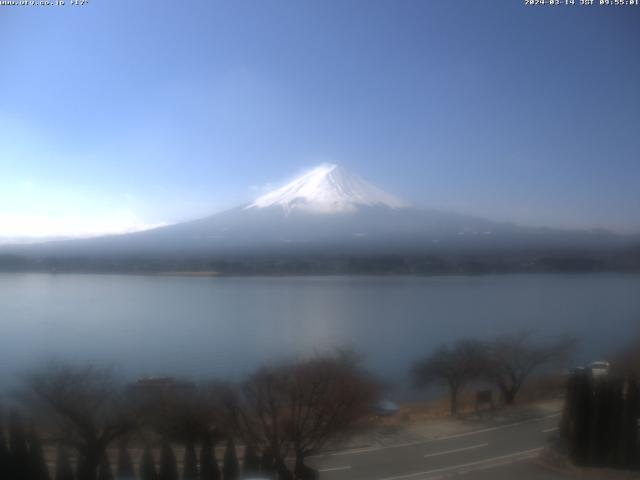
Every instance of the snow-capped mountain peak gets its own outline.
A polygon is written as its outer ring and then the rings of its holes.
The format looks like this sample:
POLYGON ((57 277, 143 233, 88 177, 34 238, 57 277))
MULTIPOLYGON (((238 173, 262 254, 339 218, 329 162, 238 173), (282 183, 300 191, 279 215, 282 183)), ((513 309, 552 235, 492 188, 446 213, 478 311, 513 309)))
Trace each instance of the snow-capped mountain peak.
POLYGON ((288 212, 294 210, 300 210, 323 213, 347 212, 356 211, 359 206, 386 206, 394 209, 408 207, 407 203, 373 185, 343 168, 333 164, 323 164, 287 184, 260 197, 244 208, 246 209, 263 208, 278 206, 288 212))

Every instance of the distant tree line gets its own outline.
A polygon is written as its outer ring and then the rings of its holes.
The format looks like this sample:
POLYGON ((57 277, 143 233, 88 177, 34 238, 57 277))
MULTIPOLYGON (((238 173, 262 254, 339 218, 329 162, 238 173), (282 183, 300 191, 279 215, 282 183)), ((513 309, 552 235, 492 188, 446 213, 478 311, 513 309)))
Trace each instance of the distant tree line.
POLYGON ((565 363, 577 344, 576 338, 565 336, 544 342, 536 341, 530 331, 500 336, 490 341, 481 341, 473 339, 461 339, 450 345, 443 345, 431 354, 414 364, 411 372, 416 387, 423 388, 435 383, 446 386, 449 392, 451 414, 456 415, 459 411, 458 401, 461 390, 471 382, 488 382, 497 388, 505 404, 513 404, 526 381, 539 369, 546 366, 559 366, 565 363))
POLYGON ((29 415, 26 423, 18 410, 12 410, 5 421, 0 422, 0 479, 7 480, 235 480, 255 475, 274 480, 304 480, 317 478, 317 472, 304 463, 306 457, 348 436, 366 423, 379 395, 378 383, 361 369, 352 355, 339 353, 260 368, 239 384, 214 382, 199 384, 158 379, 126 386, 119 382, 111 369, 69 364, 50 364, 37 369, 26 377, 17 397, 22 412, 29 415), (49 451, 55 448, 54 468, 48 468, 41 437, 49 451), (130 445, 142 447, 142 454, 132 459, 130 445), (224 447, 224 455, 217 453, 219 445, 224 447), (117 460, 113 461, 113 450, 117 448, 117 460), (175 456, 181 452, 180 463, 175 456))
POLYGON ((270 253, 250 255, 226 255, 222 257, 208 254, 124 255, 99 256, 65 255, 32 256, 11 254, 0 254, 0 271, 67 272, 101 272, 149 274, 167 272, 217 272, 223 275, 281 274, 310 275, 354 274, 363 275, 373 274, 424 275, 471 274, 529 273, 550 272, 592 272, 611 271, 640 272, 640 248, 624 249, 611 253, 558 251, 554 253, 532 251, 467 251, 456 253, 397 254, 367 253, 331 254, 294 254, 270 253))

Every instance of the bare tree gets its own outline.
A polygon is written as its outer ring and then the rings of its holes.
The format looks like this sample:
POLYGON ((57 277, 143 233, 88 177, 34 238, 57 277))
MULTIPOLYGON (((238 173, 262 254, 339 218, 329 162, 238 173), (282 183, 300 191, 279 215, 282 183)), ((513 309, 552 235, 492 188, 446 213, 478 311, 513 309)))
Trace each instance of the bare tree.
POLYGON ((451 346, 443 345, 432 354, 414 365, 412 373, 416 387, 424 387, 435 382, 448 386, 450 397, 450 410, 452 415, 456 415, 458 411, 458 397, 460 389, 470 381, 480 377, 485 370, 486 352, 485 347, 481 342, 473 340, 459 340, 451 346))
POLYGON ((370 416, 371 408, 376 402, 380 391, 378 383, 363 371, 359 367, 352 357, 338 354, 319 357, 288 366, 285 375, 288 380, 286 384, 287 426, 286 434, 292 445, 296 456, 296 463, 303 464, 304 458, 325 448, 328 443, 336 441, 352 432, 361 422, 370 416))
POLYGON ((358 368, 352 357, 344 355, 328 355, 304 361, 287 363, 276 366, 261 368, 253 374, 234 392, 228 398, 228 407, 230 422, 246 443, 262 451, 268 451, 278 469, 283 470, 283 460, 292 448, 300 466, 304 462, 304 457, 325 447, 329 442, 334 441, 347 434, 368 415, 377 397, 378 390, 376 382, 358 368))
POLYGON ((615 367, 624 372, 631 375, 640 376, 640 336, 637 335, 630 339, 628 343, 613 359, 615 367))
POLYGON ((14 410, 10 412, 9 425, 9 445, 10 453, 9 466, 10 472, 8 476, 14 480, 28 480, 29 476, 29 452, 26 434, 23 426, 22 417, 18 411, 14 410))
POLYGON ((265 449, 262 454, 260 461, 260 470, 263 476, 270 479, 275 479, 277 475, 275 460, 269 449, 265 449))
POLYGON ((224 454, 223 463, 223 480, 238 480, 240 476, 240 469, 235 447, 235 445, 232 439, 229 439, 227 443, 226 449, 224 454))
POLYGON ((162 444, 161 448, 160 467, 158 476, 159 480, 178 480, 179 478, 176 459, 173 449, 170 443, 165 440, 162 444))
POLYGON ((524 383, 534 371, 546 365, 558 365, 567 360, 577 344, 577 338, 565 336, 546 342, 534 342, 531 332, 521 332, 514 334, 500 336, 487 346, 487 361, 486 365, 488 377, 496 383, 506 404, 513 404, 524 383))
POLYGON ((2 413, 0 409, 0 471, 3 475, 7 475, 10 470, 10 455, 9 450, 6 443, 4 431, 4 427, 2 413))
POLYGON ((135 477, 135 472, 133 462, 126 444, 125 442, 120 442, 118 451, 117 468, 117 472, 116 476, 117 480, 133 480, 135 477))
POLYGON ((193 442, 187 442, 185 449, 183 463, 183 474, 182 476, 183 480, 197 480, 199 476, 197 456, 193 442))
POLYGON ((156 463, 151 448, 147 445, 144 449, 139 469, 140 471, 140 480, 158 480, 158 473, 156 467, 156 463))
POLYGON ((42 444, 38 435, 34 428, 31 428, 29 435, 29 456, 30 460, 29 465, 29 476, 30 480, 49 480, 50 477, 45 458, 42 444))
POLYGON ((184 442, 191 445, 203 441, 219 428, 222 420, 222 399, 223 385, 217 383, 195 384, 177 381, 165 388, 133 389, 133 397, 136 414, 141 424, 160 434, 163 438, 173 441, 184 442))
POLYGON ((201 480, 220 480, 221 474, 216 457, 214 443, 211 436, 206 436, 203 442, 200 457, 200 476, 201 480))
POLYGON ((71 364, 53 363, 33 371, 26 377, 21 397, 32 410, 34 416, 38 416, 57 433, 59 442, 74 447, 77 451, 79 460, 78 473, 78 480, 96 480, 99 465, 109 445, 115 440, 129 432, 135 425, 135 420, 126 406, 122 396, 122 390, 111 369, 92 366, 76 366, 71 364))
POLYGON ((275 457, 286 457, 288 445, 285 435, 284 414, 286 410, 285 398, 286 384, 286 372, 282 368, 264 367, 251 374, 238 388, 228 390, 225 399, 228 422, 226 430, 239 436, 245 443, 258 451, 269 449, 275 457))
POLYGON ((98 471, 98 480, 114 480, 113 474, 111 468, 110 461, 105 451, 102 456, 99 466, 98 471))
POLYGON ((74 475, 69 456, 65 448, 58 445, 56 460, 55 475, 54 480, 74 480, 74 475))
POLYGON ((244 453, 243 470, 243 476, 248 477, 257 476, 260 471, 260 460, 256 452, 250 444, 246 446, 244 453))

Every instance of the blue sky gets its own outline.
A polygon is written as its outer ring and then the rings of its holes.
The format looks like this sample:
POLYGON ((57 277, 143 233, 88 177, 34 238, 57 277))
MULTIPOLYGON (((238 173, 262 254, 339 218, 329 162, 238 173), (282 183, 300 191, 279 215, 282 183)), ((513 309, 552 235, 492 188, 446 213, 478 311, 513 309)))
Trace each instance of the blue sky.
POLYGON ((0 219, 0 236, 71 235, 127 230, 199 217, 249 200, 265 189, 323 161, 341 164, 391 192, 418 205, 453 210, 527 224, 572 227, 605 227, 621 231, 640 231, 640 54, 640 7, 527 7, 520 1, 455 1, 300 0, 204 1, 91 0, 85 7, 0 7, 0 219))

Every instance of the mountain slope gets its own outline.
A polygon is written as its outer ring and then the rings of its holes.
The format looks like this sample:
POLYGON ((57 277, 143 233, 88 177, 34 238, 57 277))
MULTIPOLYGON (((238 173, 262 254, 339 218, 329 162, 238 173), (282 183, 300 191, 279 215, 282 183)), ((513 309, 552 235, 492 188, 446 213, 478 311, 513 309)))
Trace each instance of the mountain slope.
POLYGON ((162 264, 185 258, 269 257, 323 255, 339 256, 350 255, 502 255, 526 251, 528 256, 546 255, 550 252, 583 252, 600 254, 633 245, 637 238, 619 236, 603 231, 571 231, 523 227, 459 214, 416 208, 345 170, 334 165, 323 165, 282 187, 264 195, 249 204, 197 220, 130 234, 0 248, 0 253, 33 258, 83 258, 87 261, 97 258, 117 258, 121 264, 131 258, 146 258, 162 264))

